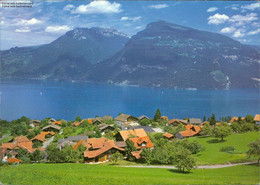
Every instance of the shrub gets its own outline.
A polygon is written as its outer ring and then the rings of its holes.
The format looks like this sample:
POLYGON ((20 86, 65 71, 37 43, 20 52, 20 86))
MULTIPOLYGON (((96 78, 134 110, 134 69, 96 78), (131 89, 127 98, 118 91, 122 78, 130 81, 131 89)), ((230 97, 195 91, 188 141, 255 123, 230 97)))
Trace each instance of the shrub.
POLYGON ((235 151, 235 148, 232 146, 227 146, 223 147, 219 150, 222 152, 226 152, 235 151))

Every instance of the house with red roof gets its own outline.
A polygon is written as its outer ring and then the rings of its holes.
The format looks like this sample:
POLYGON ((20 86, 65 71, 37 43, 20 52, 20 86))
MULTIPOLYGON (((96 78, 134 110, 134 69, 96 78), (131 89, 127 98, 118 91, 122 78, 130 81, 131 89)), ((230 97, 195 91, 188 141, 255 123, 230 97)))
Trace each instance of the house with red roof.
POLYGON ((26 149, 29 153, 33 153, 36 149, 45 150, 42 148, 33 148, 32 140, 31 142, 27 137, 23 136, 19 136, 15 138, 14 139, 12 142, 6 143, 2 143, 2 146, 0 146, 1 150, 6 152, 12 156, 14 159, 17 156, 19 148, 20 149, 26 149))
POLYGON ((180 133, 175 134, 176 138, 183 139, 183 138, 192 137, 198 135, 200 133, 201 129, 199 126, 195 125, 193 125, 189 124, 185 126, 186 130, 184 131, 178 132, 180 133))
POLYGON ((33 142, 38 142, 36 141, 43 143, 46 139, 47 138, 48 138, 55 135, 55 132, 41 132, 41 133, 37 135, 33 138, 30 140, 33 142))
POLYGON ((163 138, 168 139, 170 141, 174 139, 174 135, 171 134, 167 132, 163 134, 163 138))
POLYGON ((74 147, 74 149, 78 148, 80 144, 88 148, 86 150, 84 153, 84 158, 86 162, 101 162, 106 161, 110 159, 112 154, 118 151, 120 152, 124 152, 125 150, 125 149, 118 147, 113 140, 110 140, 106 138, 103 137, 99 138, 90 138, 86 140, 80 140, 74 147))

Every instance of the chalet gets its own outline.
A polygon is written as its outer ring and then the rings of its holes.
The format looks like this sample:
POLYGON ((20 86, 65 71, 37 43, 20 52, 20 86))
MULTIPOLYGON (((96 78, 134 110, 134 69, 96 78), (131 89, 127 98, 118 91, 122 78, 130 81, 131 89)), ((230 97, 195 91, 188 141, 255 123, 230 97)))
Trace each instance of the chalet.
POLYGON ((22 160, 15 158, 11 158, 7 159, 7 162, 10 163, 18 163, 22 162, 22 160))
POLYGON ((71 141, 66 139, 60 139, 58 140, 58 144, 61 150, 63 148, 67 145, 71 145, 72 146, 76 145, 76 142, 71 141))
POLYGON ((37 120, 33 119, 35 120, 31 120, 29 124, 30 124, 30 126, 34 128, 35 127, 39 127, 41 123, 41 121, 37 120))
POLYGON ((42 143, 43 141, 44 143, 45 139, 55 135, 55 132, 41 132, 41 133, 37 135, 33 138, 30 140, 33 142, 37 142, 37 141, 42 143))
MULTIPOLYGON (((237 117, 233 117, 230 121, 230 123, 236 122, 240 119, 237 117)), ((244 120, 246 118, 242 117, 241 116, 241 120, 244 120)))
POLYGON ((133 136, 134 137, 143 137, 147 136, 147 135, 144 129, 132 129, 134 130, 129 130, 119 131, 116 135, 116 137, 115 135, 117 141, 126 141, 128 138, 133 136))
POLYGON ((153 132, 160 133, 164 133, 163 129, 161 128, 151 128, 155 131, 153 132))
POLYGON ((188 137, 190 137, 198 135, 201 130, 202 129, 198 126, 189 124, 185 126, 186 130, 184 131, 178 132, 180 133, 175 134, 176 138, 182 139, 188 137))
POLYGON ((115 145, 120 148, 125 148, 126 146, 126 142, 122 141, 119 141, 115 142, 115 145))
POLYGON ((47 121, 51 124, 55 122, 57 121, 53 118, 51 118, 47 121))
POLYGON ((172 119, 169 121, 168 122, 169 125, 178 126, 180 124, 184 125, 188 124, 188 120, 172 119))
POLYGON ((80 120, 82 121, 78 123, 82 124, 84 122, 89 122, 87 123, 92 124, 93 123, 93 119, 95 118, 90 118, 86 119, 80 120))
POLYGON ((92 120, 92 124, 94 125, 98 125, 102 123, 103 119, 99 117, 94 118, 90 119, 92 120))
POLYGON ((72 125, 77 127, 83 122, 73 122, 72 125))
POLYGON ((84 158, 86 162, 100 162, 104 161, 109 160, 112 154, 118 151, 120 152, 124 152, 125 150, 122 148, 116 146, 114 141, 112 140, 107 139, 103 137, 99 138, 90 138, 87 140, 81 140, 74 146, 74 150, 76 148, 81 144, 86 147, 87 147, 87 149, 84 153, 84 158))
POLYGON ((66 139, 70 141, 76 142, 80 140, 87 140, 88 138, 88 136, 84 135, 79 135, 75 136, 68 136, 66 139))
MULTIPOLYGON (((7 143, 2 143, 1 150, 7 152, 13 157, 17 157, 16 156, 18 153, 18 151, 20 148, 25 149, 30 153, 32 153, 37 149, 32 147, 32 141, 30 141, 27 137, 23 136, 19 136, 19 137, 14 138, 13 142, 7 143)), ((38 149, 43 150, 42 148, 38 148, 38 149)))
POLYGON ((139 126, 141 125, 137 122, 124 122, 120 125, 122 125, 124 129, 121 130, 124 130, 131 129, 133 127, 139 126))
POLYGON ((143 136, 145 137, 141 137, 129 138, 129 141, 133 142, 135 147, 136 147, 137 150, 140 150, 144 148, 152 148, 154 147, 153 144, 148 136, 143 136))
POLYGON ((87 140, 88 138, 88 136, 84 135, 78 135, 76 136, 69 136, 65 139, 60 139, 58 140, 58 144, 60 147, 61 148, 62 148, 66 145, 74 145, 72 146, 76 145, 76 143, 80 140, 87 140))
POLYGON ((174 135, 171 134, 166 132, 166 133, 163 134, 163 138, 170 140, 170 141, 174 139, 174 135))
POLYGON ((115 118, 116 121, 123 122, 131 122, 138 121, 138 119, 130 115, 125 114, 121 114, 115 118))
POLYGON ((108 125, 104 123, 103 123, 99 125, 98 126, 99 131, 103 133, 104 132, 109 131, 107 130, 114 131, 114 129, 115 129, 113 125, 108 125))
POLYGON ((143 115, 136 118, 140 121, 146 119, 148 119, 149 121, 150 118, 144 115, 143 115))
POLYGON ((190 118, 189 120, 189 124, 196 125, 200 125, 202 123, 201 119, 197 118, 190 118))
POLYGON ((255 123, 256 122, 260 122, 260 114, 256 114, 254 118, 255 123))
POLYGON ((57 125, 49 125, 47 126, 43 128, 42 127, 42 131, 49 132, 55 132, 56 133, 60 131, 61 127, 57 125))

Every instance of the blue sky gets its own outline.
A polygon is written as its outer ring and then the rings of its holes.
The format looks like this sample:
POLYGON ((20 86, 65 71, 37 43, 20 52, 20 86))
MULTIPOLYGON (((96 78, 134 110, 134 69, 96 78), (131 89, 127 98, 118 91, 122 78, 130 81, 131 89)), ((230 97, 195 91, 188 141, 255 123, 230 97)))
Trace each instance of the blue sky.
POLYGON ((259 16, 260 4, 256 1, 202 1, 189 1, 187 2, 177 1, 106 1, 101 1, 33 1, 33 8, 3 8, 0 4, 1 30, 1 50, 7 49, 17 46, 28 46, 49 43, 73 28, 80 27, 95 27, 93 26, 114 28, 131 36, 144 29, 148 23, 159 20, 163 20, 174 23, 197 29, 220 33, 246 44, 253 44, 260 45, 260 29, 259 16))

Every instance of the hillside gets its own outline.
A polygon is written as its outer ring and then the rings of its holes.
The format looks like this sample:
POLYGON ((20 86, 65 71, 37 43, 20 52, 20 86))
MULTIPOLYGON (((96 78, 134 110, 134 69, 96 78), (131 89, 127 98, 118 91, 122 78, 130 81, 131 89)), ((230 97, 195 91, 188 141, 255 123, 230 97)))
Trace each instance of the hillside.
POLYGON ((131 38, 124 48, 114 56, 103 63, 102 66, 97 65, 95 71, 98 70, 101 75, 96 77, 90 76, 96 80, 103 81, 107 79, 107 83, 130 84, 145 86, 160 86, 176 88, 237 88, 256 87, 258 82, 252 79, 259 78, 259 62, 260 57, 258 53, 253 49, 225 36, 219 34, 201 31, 161 21, 148 24, 146 28, 131 38))
POLYGON ((94 28, 77 28, 65 34, 49 44, 36 47, 14 48, 2 52, 1 59, 2 67, 1 76, 7 78, 25 78, 71 80, 79 80, 84 79, 84 75, 86 75, 91 68, 92 65, 102 61, 103 60, 114 55, 118 51, 123 48, 124 44, 130 39, 125 35, 113 29, 107 29, 92 27, 94 28))

